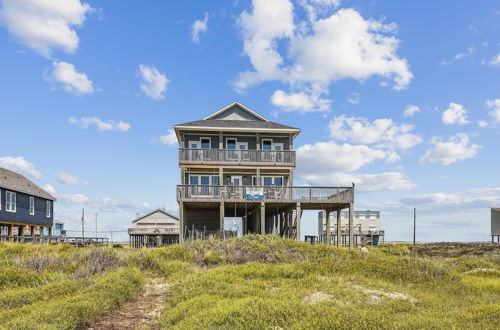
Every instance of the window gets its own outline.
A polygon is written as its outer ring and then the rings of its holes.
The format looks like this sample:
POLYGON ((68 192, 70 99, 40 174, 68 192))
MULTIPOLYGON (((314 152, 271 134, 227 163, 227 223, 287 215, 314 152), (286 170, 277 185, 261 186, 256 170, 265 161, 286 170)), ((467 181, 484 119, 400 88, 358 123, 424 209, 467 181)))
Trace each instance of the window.
POLYGON ((260 184, 260 182, 257 182, 261 180, 257 180, 257 176, 252 176, 252 185, 257 186, 261 185, 260 184))
POLYGON ((279 176, 264 176, 263 179, 263 185, 266 186, 274 186, 272 185, 279 186, 283 186, 283 177, 279 176))
POLYGON ((35 201, 33 196, 30 196, 29 199, 29 213, 30 215, 34 215, 35 213, 35 201))
POLYGON ((6 211, 11 212, 16 212, 16 193, 8 191, 6 191, 6 211))
POLYGON ((50 218, 51 216, 51 203, 50 201, 46 201, 46 217, 50 218))
POLYGON ((262 150, 272 150, 272 140, 268 139, 263 139, 262 142, 262 150))
POLYGON ((201 185, 210 185, 210 176, 201 176, 201 185))
POLYGON ((198 185, 198 176, 190 176, 190 184, 193 185, 198 185))
POLYGON ((228 138, 227 140, 226 138, 226 149, 231 150, 235 150, 236 148, 236 143, 237 143, 236 139, 232 138, 228 138))
POLYGON ((200 142, 202 150, 203 149, 210 149, 211 147, 211 139, 207 137, 202 137, 204 138, 200 138, 200 142))

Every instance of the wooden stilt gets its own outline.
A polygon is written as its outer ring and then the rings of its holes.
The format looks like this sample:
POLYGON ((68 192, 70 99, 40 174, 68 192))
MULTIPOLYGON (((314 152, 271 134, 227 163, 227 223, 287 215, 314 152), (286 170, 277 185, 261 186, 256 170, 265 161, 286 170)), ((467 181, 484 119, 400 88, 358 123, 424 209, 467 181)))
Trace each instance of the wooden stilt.
POLYGON ((331 243, 330 226, 330 211, 328 210, 325 211, 326 217, 326 227, 325 231, 326 235, 325 234, 326 239, 325 243, 328 245, 332 244, 331 243))
POLYGON ((349 208, 349 247, 351 250, 354 246, 353 237, 353 218, 354 214, 353 203, 350 203, 349 208))
POLYGON ((341 224, 341 209, 338 209, 337 212, 337 246, 340 247, 342 246, 342 241, 341 224))
POLYGON ((262 235, 266 234, 265 221, 265 203, 263 202, 261 202, 260 211, 260 232, 262 235))

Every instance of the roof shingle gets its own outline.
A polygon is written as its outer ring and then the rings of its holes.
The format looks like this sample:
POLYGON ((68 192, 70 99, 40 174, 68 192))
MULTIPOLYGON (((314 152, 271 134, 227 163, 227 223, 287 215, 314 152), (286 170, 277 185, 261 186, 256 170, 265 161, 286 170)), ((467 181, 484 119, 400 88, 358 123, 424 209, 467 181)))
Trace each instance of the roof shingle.
POLYGON ((0 187, 12 190, 18 192, 23 193, 34 196, 40 197, 46 199, 55 201, 56 199, 51 195, 47 192, 22 175, 12 171, 0 167, 0 187))

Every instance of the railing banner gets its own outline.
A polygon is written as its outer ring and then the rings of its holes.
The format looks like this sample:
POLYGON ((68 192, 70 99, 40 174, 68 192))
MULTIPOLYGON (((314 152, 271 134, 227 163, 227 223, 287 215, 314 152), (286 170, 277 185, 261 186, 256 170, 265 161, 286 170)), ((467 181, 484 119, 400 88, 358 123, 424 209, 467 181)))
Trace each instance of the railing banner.
POLYGON ((248 200, 263 200, 264 198, 264 190, 263 188, 253 187, 246 187, 246 191, 245 198, 248 200))

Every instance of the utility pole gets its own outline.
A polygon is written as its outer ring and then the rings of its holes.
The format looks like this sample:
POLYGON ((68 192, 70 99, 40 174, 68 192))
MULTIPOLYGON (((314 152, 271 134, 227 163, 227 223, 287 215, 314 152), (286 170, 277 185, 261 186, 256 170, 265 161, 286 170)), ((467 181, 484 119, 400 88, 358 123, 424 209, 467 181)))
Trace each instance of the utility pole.
POLYGON ((414 213, 413 230, 413 245, 416 245, 416 208, 414 208, 414 213))
POLYGON ((85 243, 85 238, 84 233, 85 235, 84 228, 84 209, 82 209, 82 219, 81 217, 82 225, 82 238, 83 244, 85 244, 84 241, 85 243))
POLYGON ((95 213, 95 236, 97 239, 97 232, 98 234, 97 228, 97 224, 98 214, 100 213, 95 213))

